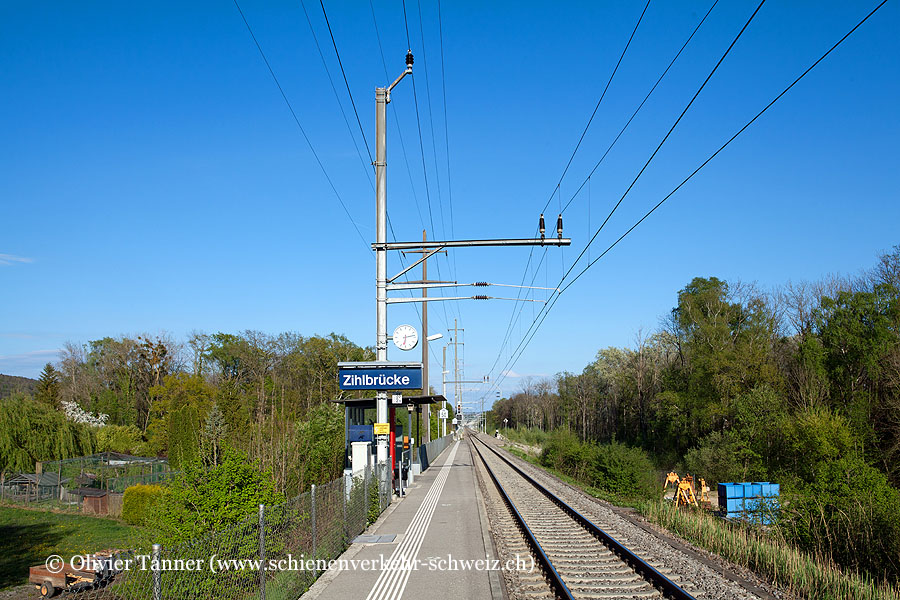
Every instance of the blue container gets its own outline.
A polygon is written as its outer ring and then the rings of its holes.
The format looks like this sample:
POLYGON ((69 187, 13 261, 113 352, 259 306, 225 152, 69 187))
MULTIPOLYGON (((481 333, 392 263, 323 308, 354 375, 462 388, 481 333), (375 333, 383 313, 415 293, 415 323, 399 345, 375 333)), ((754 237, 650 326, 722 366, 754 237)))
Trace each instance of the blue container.
POLYGON ((763 512, 759 513, 754 513, 745 513, 746 518, 750 523, 755 524, 770 525, 774 523, 774 516, 770 513, 763 512))
POLYGON ((743 520, 754 524, 769 525, 774 523, 780 506, 779 499, 780 485, 767 482, 740 482, 718 484, 719 506, 727 519, 743 520))
POLYGON ((760 496, 762 489, 762 485, 759 483, 746 482, 742 484, 744 488, 744 497, 749 498, 760 496))
POLYGON ((740 498, 744 497, 743 485, 736 483, 720 483, 718 487, 720 498, 740 498))
POLYGON ((719 506, 724 507, 727 513, 732 513, 736 512, 739 513, 744 510, 744 498, 730 498, 725 501, 725 503, 719 506))
POLYGON ((770 497, 760 498, 758 506, 758 510, 766 512, 772 512, 776 511, 780 509, 780 505, 779 498, 774 496, 770 497))

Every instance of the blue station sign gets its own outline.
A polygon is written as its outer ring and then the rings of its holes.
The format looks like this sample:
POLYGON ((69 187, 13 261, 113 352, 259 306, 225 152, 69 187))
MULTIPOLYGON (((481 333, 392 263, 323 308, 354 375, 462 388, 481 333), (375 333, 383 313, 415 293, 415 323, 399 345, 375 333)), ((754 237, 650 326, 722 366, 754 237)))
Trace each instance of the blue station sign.
POLYGON ((375 390, 380 391, 414 389, 422 388, 422 363, 355 362, 351 363, 342 362, 338 364, 339 370, 339 389, 344 390, 375 390))

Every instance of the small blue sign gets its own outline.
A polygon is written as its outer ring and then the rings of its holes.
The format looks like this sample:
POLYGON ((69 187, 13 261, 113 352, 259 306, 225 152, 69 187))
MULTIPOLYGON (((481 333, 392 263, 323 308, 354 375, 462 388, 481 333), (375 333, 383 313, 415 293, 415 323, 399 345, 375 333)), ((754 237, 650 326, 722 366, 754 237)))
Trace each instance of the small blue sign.
POLYGON ((381 391, 392 390, 418 389, 422 387, 422 367, 375 367, 373 368, 339 368, 339 386, 341 390, 377 390, 381 391))

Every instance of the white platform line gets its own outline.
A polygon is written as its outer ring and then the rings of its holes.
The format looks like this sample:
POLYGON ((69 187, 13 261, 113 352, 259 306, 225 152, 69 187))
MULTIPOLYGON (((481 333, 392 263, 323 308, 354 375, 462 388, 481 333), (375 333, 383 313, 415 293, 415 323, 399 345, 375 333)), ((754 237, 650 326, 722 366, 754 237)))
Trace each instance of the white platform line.
POLYGON ((458 440, 446 459, 421 505, 407 528, 403 541, 395 549, 388 560, 388 568, 383 571, 368 595, 366 600, 386 600, 399 598, 405 587, 405 583, 409 576, 409 566, 411 562, 416 560, 417 554, 434 514, 440 495, 449 475, 449 468, 452 464, 459 446, 458 440))

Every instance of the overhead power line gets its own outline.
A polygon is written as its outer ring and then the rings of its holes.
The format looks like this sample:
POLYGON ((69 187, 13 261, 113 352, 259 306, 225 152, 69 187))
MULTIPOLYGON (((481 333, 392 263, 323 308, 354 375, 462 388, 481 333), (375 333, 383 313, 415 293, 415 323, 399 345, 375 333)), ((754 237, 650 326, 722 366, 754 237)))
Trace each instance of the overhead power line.
MULTIPOLYGON (((440 0, 437 3, 440 47, 441 65, 441 73, 443 100, 444 124, 446 155, 446 164, 448 184, 448 198, 450 218, 451 239, 455 239, 452 197, 452 181, 450 163, 450 159, 447 106, 446 84, 444 58, 443 30, 442 26, 441 5, 440 0)), ((454 263, 454 273, 455 271, 455 261, 454 263)))
POLYGON ((618 70, 642 20, 650 4, 650 0, 647 1, 617 62, 595 106, 567 163, 553 192, 541 212, 545 212, 549 206, 553 196, 560 187, 563 180, 576 155, 595 116, 618 70))
MULTIPOLYGON (((758 13, 764 4, 766 0, 762 0, 738 33, 670 128, 611 211, 567 271, 563 275, 560 279, 560 283, 555 287, 560 287, 604 227, 618 207, 634 186, 676 127, 691 106, 758 13)), ((536 315, 519 344, 512 354, 510 360, 514 357, 520 356, 530 341, 537 330, 535 326, 539 327, 542 323, 562 292, 561 289, 552 299, 549 303, 545 304, 541 311, 536 315)), ((502 370, 508 370, 508 366, 502 370)))
POLYGON ((301 134, 313 155, 319 167, 329 184, 334 194, 357 233, 367 251, 370 251, 370 246, 365 239, 330 177, 312 143, 301 123, 298 116, 286 95, 275 73, 242 10, 237 0, 232 0, 238 11, 250 35, 294 120, 301 134))
POLYGON ((811 71, 883 6, 889 0, 883 0, 855 26, 822 55, 775 97, 751 119, 726 141, 690 174, 686 177, 671 191, 665 196, 597 257, 589 262, 582 271, 563 288, 560 293, 570 286, 594 264, 604 256, 664 203, 719 154, 723 150, 755 122, 760 117, 811 71))
MULTIPOLYGON (((414 183, 402 132, 397 118, 395 113, 391 112, 400 142, 406 168, 414 201, 422 228, 426 229, 418 197, 416 193, 414 183)), ((369 0, 370 8, 373 20, 373 25, 384 71, 385 79, 389 80, 385 57, 373 1, 369 0)), ((397 237, 390 218, 390 213, 386 211, 387 219, 393 241, 397 241, 397 237)), ((401 264, 404 268, 406 267, 404 256, 400 252, 399 259, 401 264)), ((444 322, 445 327, 448 326, 447 320, 438 313, 438 317, 444 322)), ((414 303, 414 307, 419 318, 421 320, 418 305, 414 303)), ((408 275, 404 275, 404 280, 408 282, 408 275)))
MULTIPOLYGON (((423 174, 425 186, 430 228, 433 237, 437 235, 434 223, 432 206, 424 146, 424 138, 422 130, 416 82, 416 76, 413 74, 412 79, 415 111, 419 141, 423 174)), ((405 0, 402 0, 402 7, 407 37, 408 44, 410 44, 408 21, 405 0)), ((446 305, 442 303, 442 308, 445 317, 445 321, 449 322, 446 305)), ((436 263, 439 278, 443 279, 442 273, 439 260, 436 263)), ((424 45, 423 48, 423 64, 427 64, 424 54, 424 45)), ((421 12, 420 14, 420 31, 421 29, 421 12)), ((427 73, 426 76, 426 85, 427 83, 427 73)))
MULTIPOLYGON (((561 295, 592 266, 601 259, 700 171, 757 120, 761 116, 836 49, 880 9, 886 4, 888 0, 883 0, 871 11, 777 95, 733 135, 676 186, 653 207, 648 211, 598 256, 594 259, 575 277, 560 289, 559 293, 545 306, 539 321, 535 319, 514 353, 515 357, 506 363, 503 369, 504 373, 513 367, 532 339, 561 295)), ((499 384, 505 376, 501 374, 501 377, 495 385, 499 384)))
MULTIPOLYGON (((612 149, 667 74, 717 4, 719 0, 715 0, 701 19, 656 81, 642 101, 613 140, 587 177, 560 212, 564 213, 571 204, 612 149)), ((512 332, 515 321, 519 319, 523 308, 520 307, 518 314, 514 314, 514 318, 510 323, 498 354, 498 359, 502 356, 502 352, 512 332)), ((496 361, 491 369, 492 372, 498 361, 496 361)), ((590 214, 590 198, 588 209, 590 214)), ((537 268, 541 267, 539 262, 537 268)), ((531 257, 529 255, 529 265, 531 257)), ((528 265, 526 265, 526 274, 528 265)))
POLYGON ((323 0, 319 0, 325 20, 333 45, 334 49, 351 103, 362 136, 371 162, 373 160, 371 151, 368 144, 355 103, 342 62, 336 43, 334 35, 325 9, 323 0))
POLYGON ((350 136, 367 178, 373 191, 374 191, 374 181, 373 172, 371 168, 371 154, 368 163, 363 156, 357 142, 342 102, 338 93, 320 45, 310 17, 306 8, 304 0, 299 0, 307 21, 311 34, 327 76, 335 98, 350 136))
MULTIPOLYGON (((410 184, 410 188, 414 201, 419 219, 423 229, 427 228, 426 227, 419 200, 415 187, 403 136, 396 113, 392 110, 393 121, 398 135, 410 184)), ((383 66, 386 81, 390 80, 387 70, 383 47, 379 30, 373 1, 369 0, 370 7, 373 20, 373 24, 383 66)), ((389 104, 387 108, 391 109, 393 105, 389 104)))
POLYGON ((631 191, 676 128, 702 91, 724 61, 767 0, 762 0, 700 86, 639 171, 620 198, 610 211, 604 220, 578 256, 563 276, 563 281, 572 271, 579 260, 583 257, 587 250, 631 191))
POLYGON ((632 122, 637 115, 641 110, 675 63, 717 4, 719 0, 714 0, 713 3, 664 70, 638 106, 629 118, 585 179, 560 212, 565 213, 567 209, 584 187, 602 163, 632 122))
MULTIPOLYGON (((597 102, 561 175, 542 212, 546 212, 553 197, 560 188, 562 182, 599 108, 603 101, 612 81, 616 74, 643 18, 650 4, 650 0, 648 0, 643 9, 615 65, 597 102)), ((514 305, 500 351, 500 355, 515 326, 516 308, 514 305)), ((520 285, 524 283, 534 255, 534 248, 531 248, 524 268, 520 285)), ((521 315, 521 306, 519 312, 521 315)), ((516 295, 521 296, 521 293, 516 295)))

